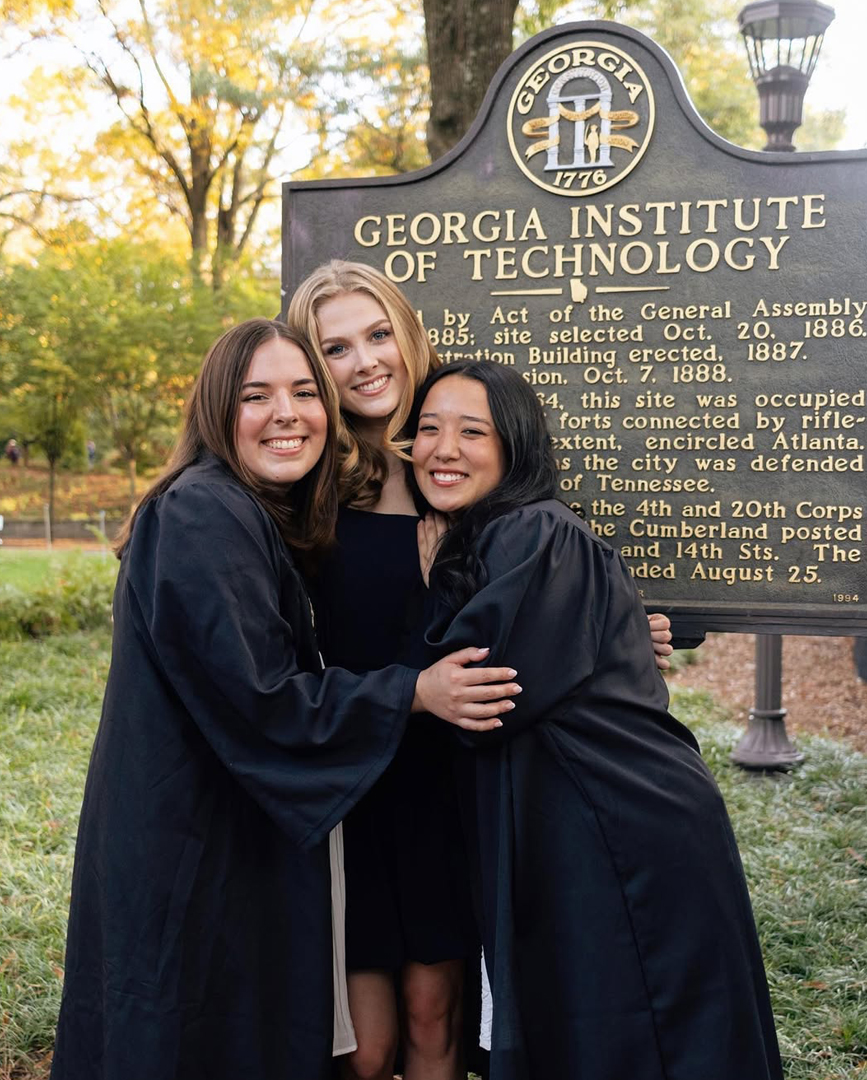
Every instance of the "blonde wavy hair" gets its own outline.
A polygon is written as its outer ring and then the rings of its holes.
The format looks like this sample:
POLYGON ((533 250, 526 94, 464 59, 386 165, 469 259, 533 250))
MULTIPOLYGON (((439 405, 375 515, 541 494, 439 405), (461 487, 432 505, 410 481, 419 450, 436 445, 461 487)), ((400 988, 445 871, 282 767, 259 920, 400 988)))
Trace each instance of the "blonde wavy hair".
POLYGON ((337 431, 340 456, 338 482, 338 498, 341 503, 366 508, 376 504, 388 475, 388 453, 400 454, 406 445, 403 433, 417 389, 428 375, 440 366, 440 361, 416 313, 403 293, 381 272, 363 263, 333 260, 315 269, 300 285, 291 300, 287 316, 288 324, 306 335, 312 343, 322 367, 337 393, 319 342, 320 335, 317 313, 322 304, 342 294, 356 292, 366 293, 383 309, 391 325, 408 377, 399 405, 390 418, 380 447, 371 446, 358 433, 351 413, 341 408, 341 422, 337 431))

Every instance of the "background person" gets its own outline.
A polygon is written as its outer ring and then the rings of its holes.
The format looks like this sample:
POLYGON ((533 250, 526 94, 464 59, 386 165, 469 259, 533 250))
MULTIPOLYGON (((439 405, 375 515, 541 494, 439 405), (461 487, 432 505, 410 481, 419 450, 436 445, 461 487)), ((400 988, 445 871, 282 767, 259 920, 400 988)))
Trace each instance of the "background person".
POLYGON ((21 455, 21 452, 16 440, 14 438, 10 438, 5 445, 4 454, 13 467, 17 465, 21 455))

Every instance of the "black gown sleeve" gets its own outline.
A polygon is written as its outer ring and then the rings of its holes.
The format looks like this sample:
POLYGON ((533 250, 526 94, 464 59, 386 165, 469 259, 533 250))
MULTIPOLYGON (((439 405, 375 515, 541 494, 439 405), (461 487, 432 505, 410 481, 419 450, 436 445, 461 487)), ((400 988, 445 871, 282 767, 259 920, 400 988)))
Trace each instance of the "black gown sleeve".
POLYGON ((471 644, 491 647, 485 665, 514 667, 523 692, 513 699, 516 707, 501 717, 504 727, 485 732, 458 731, 458 738, 468 746, 491 747, 517 736, 538 720, 551 715, 594 669, 607 606, 608 576, 606 562, 611 553, 562 517, 537 505, 507 514, 490 524, 479 539, 479 553, 488 574, 488 582, 456 615, 439 608, 424 638, 434 659, 471 644))
POLYGON ((335 667, 320 671, 306 594, 269 517, 241 487, 203 482, 174 488, 142 509, 128 550, 125 588, 136 628, 157 666, 214 753, 248 793, 300 848, 308 849, 320 842, 372 785, 392 758, 402 735, 414 694, 418 671, 396 665, 362 676, 335 667))

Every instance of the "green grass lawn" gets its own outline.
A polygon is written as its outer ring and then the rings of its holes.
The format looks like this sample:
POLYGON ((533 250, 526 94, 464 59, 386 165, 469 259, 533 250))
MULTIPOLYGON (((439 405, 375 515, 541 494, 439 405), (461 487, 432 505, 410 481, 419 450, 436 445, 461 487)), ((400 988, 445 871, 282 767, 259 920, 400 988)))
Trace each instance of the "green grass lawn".
MULTIPOLYGON (((46 550, 20 549, 0 547, 0 583, 29 591, 55 579, 63 572, 63 568, 81 557, 80 549, 67 549, 51 552, 46 550)), ((103 558, 100 552, 88 553, 87 558, 103 558)), ((104 558, 114 561, 114 557, 110 550, 104 558)))
POLYGON ((51 1046, 61 986, 66 914, 75 834, 86 769, 108 668, 110 638, 108 632, 51 637, 41 641, 0 642, 0 816, 0 1044, 0 1077, 43 1075, 38 1065, 51 1046))
MULTIPOLYGON (((795 773, 767 778, 744 773, 729 764, 728 756, 740 733, 706 694, 684 693, 676 698, 673 711, 696 730, 728 802, 744 858, 766 960, 788 1080, 867 1080, 867 759, 830 740, 802 737, 798 743, 808 754, 807 763, 795 773)), ((108 632, 96 632, 0 644, 0 898, 0 1080, 44 1077, 61 990, 64 934, 77 816, 109 658, 108 632)))
POLYGON ((13 549, 0 547, 0 583, 11 585, 16 588, 30 590, 38 587, 56 572, 56 559, 52 558, 52 554, 46 551, 32 551, 28 549, 13 549))

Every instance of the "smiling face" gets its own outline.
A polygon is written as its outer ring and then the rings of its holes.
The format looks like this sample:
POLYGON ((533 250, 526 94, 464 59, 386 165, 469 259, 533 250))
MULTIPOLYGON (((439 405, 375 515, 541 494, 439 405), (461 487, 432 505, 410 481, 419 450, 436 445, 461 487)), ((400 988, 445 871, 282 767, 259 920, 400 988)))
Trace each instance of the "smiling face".
POLYGON ((457 375, 442 377, 432 386, 422 405, 412 454, 415 478, 424 497, 435 510, 452 515, 466 509, 499 485, 505 475, 506 463, 503 443, 494 425, 484 384, 474 379, 457 375))
POLYGON ((338 390, 341 408, 368 425, 376 427, 384 426, 391 414, 398 408, 408 381, 408 373, 395 338, 393 327, 384 309, 368 292, 356 291, 336 295, 322 303, 315 312, 321 350, 338 390))
POLYGON ((260 346, 254 353, 242 387, 235 428, 235 441, 239 459, 256 477, 269 483, 288 485, 298 481, 315 466, 325 447, 328 427, 326 411, 304 351, 294 343, 275 337, 260 346))

